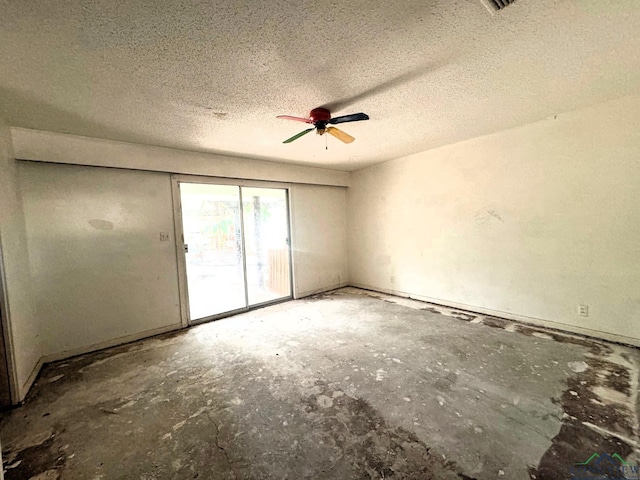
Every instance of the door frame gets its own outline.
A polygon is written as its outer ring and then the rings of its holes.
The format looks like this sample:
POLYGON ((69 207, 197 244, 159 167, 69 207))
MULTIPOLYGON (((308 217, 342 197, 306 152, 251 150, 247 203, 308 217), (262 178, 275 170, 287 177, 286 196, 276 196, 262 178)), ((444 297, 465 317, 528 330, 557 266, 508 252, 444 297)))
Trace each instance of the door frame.
MULTIPOLYGON (((229 178, 174 174, 171 177, 171 185, 173 204, 175 241, 178 270, 178 279, 181 319, 182 326, 187 327, 211 321, 263 307, 288 301, 294 298, 293 261, 293 252, 291 202, 291 184, 287 183, 229 178), (217 185, 226 185, 242 187, 271 188, 285 190, 286 196, 286 202, 289 268, 289 296, 252 305, 241 308, 192 321, 190 319, 188 286, 181 200, 180 189, 180 183, 210 184, 217 185)), ((243 256, 245 283, 245 296, 249 295, 246 286, 246 257, 244 249, 244 224, 241 216, 241 225, 243 248, 243 256)), ((239 187, 239 197, 242 201, 242 192, 239 187)))

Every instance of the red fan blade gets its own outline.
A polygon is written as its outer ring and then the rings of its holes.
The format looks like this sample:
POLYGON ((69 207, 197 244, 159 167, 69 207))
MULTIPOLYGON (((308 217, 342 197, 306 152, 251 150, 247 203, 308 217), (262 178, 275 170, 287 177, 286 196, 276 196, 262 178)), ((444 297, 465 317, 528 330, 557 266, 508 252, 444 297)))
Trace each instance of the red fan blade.
POLYGON ((278 118, 290 120, 297 121, 310 124, 313 123, 311 119, 307 119, 299 117, 290 116, 286 115, 280 115, 276 117, 278 118))

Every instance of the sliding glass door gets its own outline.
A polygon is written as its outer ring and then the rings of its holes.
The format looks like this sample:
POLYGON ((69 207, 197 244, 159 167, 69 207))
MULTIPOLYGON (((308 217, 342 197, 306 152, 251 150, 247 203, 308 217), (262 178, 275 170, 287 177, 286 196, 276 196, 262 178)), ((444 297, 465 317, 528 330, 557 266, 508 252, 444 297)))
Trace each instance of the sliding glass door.
POLYGON ((287 190, 279 188, 249 187, 242 186, 179 182, 189 311, 189 322, 205 320, 258 305, 291 297, 290 259, 287 190))
POLYGON ((241 187, 243 208, 246 268, 249 305, 255 305, 290 296, 290 285, 287 202, 286 191, 281 189, 253 188, 241 187))
POLYGON ((226 312, 240 309, 246 306, 245 284, 241 227, 241 216, 238 186, 180 183, 185 255, 190 317, 191 320, 210 317, 226 312))

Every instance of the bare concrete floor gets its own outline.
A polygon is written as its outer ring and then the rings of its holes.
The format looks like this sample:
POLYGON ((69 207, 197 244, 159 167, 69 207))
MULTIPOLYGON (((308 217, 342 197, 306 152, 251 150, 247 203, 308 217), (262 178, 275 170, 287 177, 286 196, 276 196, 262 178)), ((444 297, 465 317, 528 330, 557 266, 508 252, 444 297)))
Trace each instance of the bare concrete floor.
POLYGON ((589 466, 610 464, 629 470, 638 464, 638 375, 640 356, 636 349, 528 327, 492 317, 476 316, 432 305, 345 288, 330 295, 278 305, 179 332, 46 366, 24 406, 3 415, 0 425, 7 479, 298 479, 524 479, 606 478, 576 476, 577 463, 590 461, 589 466))

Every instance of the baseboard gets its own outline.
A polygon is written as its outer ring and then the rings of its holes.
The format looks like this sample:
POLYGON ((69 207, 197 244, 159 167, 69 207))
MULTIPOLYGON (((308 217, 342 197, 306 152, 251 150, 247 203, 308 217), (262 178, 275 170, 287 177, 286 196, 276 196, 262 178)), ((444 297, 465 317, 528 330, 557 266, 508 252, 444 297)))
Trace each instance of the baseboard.
MULTIPOLYGON (((527 324, 581 335, 598 339, 636 347, 640 347, 640 339, 561 323, 487 308, 463 304, 400 291, 351 282, 342 282, 314 290, 300 293, 294 298, 299 299, 346 287, 352 287, 400 297, 413 299, 479 314, 499 317, 527 324)), ((63 351, 41 357, 36 364, 28 378, 18 392, 19 402, 23 401, 45 364, 120 345, 184 328, 181 322, 170 325, 93 344, 88 346, 63 351)))
POLYGON ((595 330, 548 320, 507 312, 464 304, 395 290, 380 288, 368 285, 351 282, 349 286, 362 289, 401 297, 408 298, 479 314, 499 317, 525 324, 576 334, 597 339, 635 347, 640 347, 640 339, 612 333, 595 330))
POLYGON ((295 300, 315 295, 346 287, 351 286, 349 282, 340 282, 342 283, 332 285, 330 286, 322 287, 319 289, 302 292, 298 292, 294 298, 295 300))
POLYGON ((66 359, 80 355, 97 351, 151 337, 183 328, 181 323, 170 325, 113 339, 74 349, 67 350, 43 356, 39 359, 25 383, 23 384, 18 393, 18 403, 23 402, 38 376, 42 368, 45 364, 66 359))
POLYGON ((183 328, 182 323, 178 323, 125 336, 96 343, 88 346, 66 350, 45 356, 41 359, 44 364, 62 360, 81 355, 125 344, 162 334, 181 329, 183 328))
POLYGON ((37 362, 29 376, 23 385, 19 388, 18 395, 18 404, 22 403, 26 397, 33 384, 37 378, 45 362, 44 361, 42 356, 37 362))

